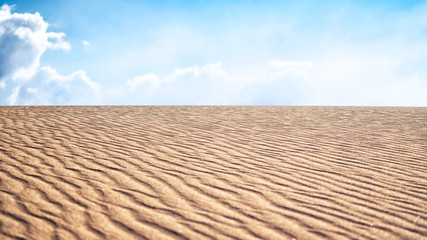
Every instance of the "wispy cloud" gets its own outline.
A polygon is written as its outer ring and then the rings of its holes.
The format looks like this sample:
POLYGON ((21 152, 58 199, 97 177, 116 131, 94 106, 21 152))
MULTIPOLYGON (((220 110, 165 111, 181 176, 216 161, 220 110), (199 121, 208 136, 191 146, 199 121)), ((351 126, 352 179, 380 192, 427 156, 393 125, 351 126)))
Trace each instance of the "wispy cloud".
POLYGON ((86 40, 83 40, 82 43, 83 46, 88 47, 92 44, 86 40))
POLYGON ((297 61, 272 61, 271 63, 267 63, 262 71, 248 69, 246 76, 225 70, 221 62, 184 68, 178 68, 174 70, 170 74, 160 75, 153 73, 145 74, 137 76, 129 80, 117 90, 111 91, 107 99, 124 104, 130 104, 134 103, 143 104, 162 104, 175 105, 188 104, 192 105, 197 104, 206 104, 210 105, 219 104, 294 104, 297 99, 302 102, 312 97, 315 92, 314 86, 312 86, 307 74, 311 66, 311 62, 297 61), (306 95, 303 91, 311 93, 306 95))

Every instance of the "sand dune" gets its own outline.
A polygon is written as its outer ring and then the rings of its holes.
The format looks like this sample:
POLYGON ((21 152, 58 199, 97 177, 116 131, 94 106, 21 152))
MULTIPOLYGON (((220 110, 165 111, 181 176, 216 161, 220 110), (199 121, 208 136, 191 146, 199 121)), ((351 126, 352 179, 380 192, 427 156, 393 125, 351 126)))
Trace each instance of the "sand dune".
POLYGON ((265 107, 0 107, 0 239, 258 239, 427 239, 427 108, 265 107))

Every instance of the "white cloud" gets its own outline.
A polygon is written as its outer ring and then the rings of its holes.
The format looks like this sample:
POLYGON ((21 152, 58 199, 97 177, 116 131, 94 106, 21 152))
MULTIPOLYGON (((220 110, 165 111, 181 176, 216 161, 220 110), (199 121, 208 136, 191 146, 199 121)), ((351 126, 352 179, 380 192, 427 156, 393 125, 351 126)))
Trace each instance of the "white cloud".
POLYGON ((130 91, 134 91, 139 87, 144 85, 148 85, 150 89, 150 91, 152 91, 159 85, 161 80, 160 79, 158 75, 151 73, 152 74, 148 74, 134 77, 134 78, 127 81, 125 85, 130 91))
POLYGON ((214 64, 207 64, 201 68, 196 66, 195 67, 179 68, 175 69, 172 73, 165 76, 160 76, 153 73, 137 76, 127 81, 125 85, 129 90, 134 91, 139 87, 144 85, 148 85, 151 90, 153 90, 161 85, 166 83, 175 81, 180 78, 185 76, 195 78, 206 77, 210 78, 225 77, 225 71, 222 67, 222 63, 219 62, 214 64))
POLYGON ((222 62, 218 62, 214 64, 208 64, 202 67, 202 68, 195 66, 197 67, 179 68, 174 70, 172 74, 166 76, 166 79, 172 80, 187 74, 190 75, 195 76, 193 77, 197 78, 203 75, 206 75, 212 78, 217 77, 221 77, 225 76, 225 71, 222 67, 222 62))
POLYGON ((86 40, 83 40, 82 42, 83 46, 87 47, 91 45, 91 43, 86 40))
POLYGON ((0 42, 2 47, 0 49, 0 80, 7 78, 21 78, 31 76, 38 68, 41 55, 49 48, 56 49, 70 49, 70 44, 62 40, 65 34, 63 33, 47 32, 48 25, 38 13, 32 14, 26 13, 22 14, 16 13, 11 14, 11 8, 7 5, 3 5, 0 10, 0 42))
POLYGON ((274 60, 269 63, 269 67, 267 71, 264 73, 262 81, 268 81, 277 79, 285 76, 294 75, 298 75, 303 76, 308 79, 307 72, 311 69, 313 65, 311 62, 307 61, 282 61, 274 60))
POLYGON ((120 87, 118 91, 111 91, 113 96, 110 99, 116 100, 110 104, 116 103, 129 104, 208 104, 212 102, 216 81, 225 78, 225 71, 222 67, 222 63, 218 62, 213 64, 208 64, 202 67, 197 66, 184 68, 177 68, 171 74, 161 75, 153 73, 140 75, 128 80, 124 85, 120 87))
POLYGON ((49 39, 53 39, 56 41, 54 42, 48 42, 48 47, 52 49, 56 49, 69 50, 71 49, 71 45, 67 42, 66 42, 61 38, 65 37, 65 33, 62 33, 48 32, 47 35, 49 39))
POLYGON ((44 66, 38 69, 37 73, 29 80, 15 88, 8 100, 10 105, 65 105, 80 105, 90 103, 101 103, 100 88, 98 84, 90 80, 84 71, 77 71, 67 76, 60 75, 54 68, 44 66))
POLYGON ((288 105, 294 103, 293 97, 303 102, 312 96, 305 92, 315 92, 308 78, 307 73, 311 66, 311 62, 285 61, 274 61, 264 67, 264 71, 251 70, 249 67, 246 76, 227 72, 223 67, 221 62, 206 65, 201 67, 197 66, 176 69, 169 74, 164 75, 160 75, 153 73, 137 76, 127 81, 119 90, 112 93, 111 100, 118 101, 123 104, 156 104, 181 105, 226 104, 277 104, 288 105))
POLYGON ((91 81, 84 71, 77 71, 67 76, 63 76, 54 69, 46 66, 40 66, 40 58, 47 49, 58 50, 69 50, 71 47, 69 43, 63 40, 66 34, 59 32, 48 32, 48 23, 43 20, 39 13, 11 13, 11 7, 7 5, 3 5, 0 10, 0 104, 22 105, 65 104, 84 104, 99 103, 99 87, 95 82, 91 81))
POLYGON ((251 74, 255 76, 256 81, 252 84, 246 86, 247 92, 253 94, 248 104, 275 105, 292 105, 296 104, 301 105, 306 105, 311 103, 317 94, 317 89, 315 85, 312 81, 310 75, 313 64, 308 61, 282 61, 274 60, 269 63, 265 70, 259 76, 256 72, 251 74))

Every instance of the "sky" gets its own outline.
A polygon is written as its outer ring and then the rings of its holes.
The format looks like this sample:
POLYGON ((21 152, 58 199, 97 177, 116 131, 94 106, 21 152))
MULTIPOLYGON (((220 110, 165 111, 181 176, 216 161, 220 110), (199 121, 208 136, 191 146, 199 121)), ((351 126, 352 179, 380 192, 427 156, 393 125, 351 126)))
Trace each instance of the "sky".
POLYGON ((3 2, 0 13, 0 105, 251 105, 268 105, 375 106, 427 106, 427 1, 366 1, 362 0, 354 1, 271 1, 265 0, 231 1, 194 1, 80 0, 53 1, 49 0, 12 0, 3 2))

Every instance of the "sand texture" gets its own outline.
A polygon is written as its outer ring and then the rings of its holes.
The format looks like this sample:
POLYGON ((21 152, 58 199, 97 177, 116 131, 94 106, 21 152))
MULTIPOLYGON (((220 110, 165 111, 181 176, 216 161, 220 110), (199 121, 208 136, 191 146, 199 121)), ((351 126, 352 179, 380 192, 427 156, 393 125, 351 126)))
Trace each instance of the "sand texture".
POLYGON ((279 239, 427 239, 427 108, 324 107, 99 107, 0 107, 0 239, 279 239))

